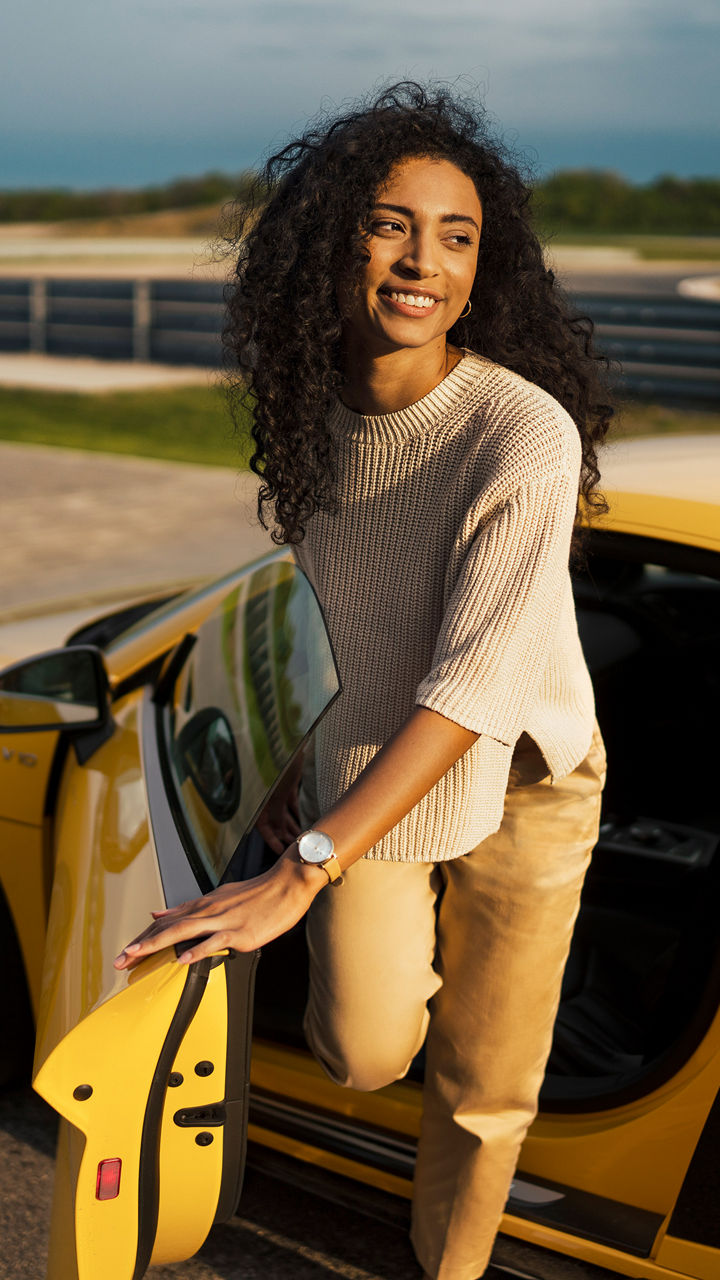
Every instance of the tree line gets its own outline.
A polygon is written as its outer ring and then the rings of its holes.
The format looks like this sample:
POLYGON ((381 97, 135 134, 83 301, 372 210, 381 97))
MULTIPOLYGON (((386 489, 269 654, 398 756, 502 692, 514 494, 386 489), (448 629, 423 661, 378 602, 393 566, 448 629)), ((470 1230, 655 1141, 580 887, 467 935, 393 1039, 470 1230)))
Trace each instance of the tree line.
MULTIPOLYGON (((634 184, 616 173, 594 170, 562 170, 536 183, 533 192, 533 206, 540 230, 556 235, 568 232, 720 235, 720 178, 679 178, 668 174, 645 184, 634 184)), ((92 191, 74 191, 62 188, 0 191, 0 223, 56 221, 124 217, 135 214, 197 208, 247 196, 255 176, 249 172, 232 175, 212 171, 198 178, 180 178, 166 184, 134 189, 104 189, 92 191)))
POLYGON ((216 205, 233 198, 243 199, 249 192, 254 176, 250 171, 232 175, 219 172, 210 172, 202 176, 193 178, 182 177, 165 184, 132 189, 108 188, 86 191, 76 191, 64 188, 0 190, 0 223, 43 222, 89 219, 104 219, 167 211, 192 209, 216 205))

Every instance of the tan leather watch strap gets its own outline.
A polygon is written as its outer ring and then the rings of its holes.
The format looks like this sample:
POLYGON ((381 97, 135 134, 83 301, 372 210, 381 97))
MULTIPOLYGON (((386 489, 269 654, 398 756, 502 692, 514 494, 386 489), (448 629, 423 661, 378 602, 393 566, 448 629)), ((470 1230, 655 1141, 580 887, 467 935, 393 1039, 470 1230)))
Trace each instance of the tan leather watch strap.
POLYGON ((336 856, 332 855, 329 859, 319 865, 326 871, 331 884, 338 885, 343 883, 342 869, 336 856))

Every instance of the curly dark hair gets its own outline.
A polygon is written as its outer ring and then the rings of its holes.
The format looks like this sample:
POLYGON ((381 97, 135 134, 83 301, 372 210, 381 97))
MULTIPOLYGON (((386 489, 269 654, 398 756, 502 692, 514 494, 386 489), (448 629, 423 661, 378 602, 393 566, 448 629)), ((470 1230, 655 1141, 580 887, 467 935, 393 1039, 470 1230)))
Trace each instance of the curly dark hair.
MULTIPOLYGON (((415 82, 401 82, 339 117, 313 122, 304 135, 270 157, 258 179, 255 200, 238 209, 239 220, 227 240, 236 259, 234 277, 226 289, 227 321, 223 334, 233 414, 251 409, 255 450, 249 465, 262 480, 257 509, 265 528, 267 507, 274 514, 276 543, 299 543, 314 511, 334 508, 335 456, 326 419, 343 382, 340 361, 342 321, 336 291, 338 279, 352 271, 359 282, 367 257, 363 234, 381 186, 396 163, 408 157, 447 158, 474 182, 484 212, 471 314, 453 325, 447 341, 466 347, 523 376, 554 396, 575 421, 583 444, 579 502, 590 516, 608 509, 598 489, 597 449, 606 434, 612 414, 604 377, 609 362, 592 352, 592 321, 574 312, 543 260, 543 250, 530 218, 531 189, 502 143, 492 137, 484 109, 434 86, 430 91, 415 82)), ((572 553, 583 559, 577 520, 572 553)))

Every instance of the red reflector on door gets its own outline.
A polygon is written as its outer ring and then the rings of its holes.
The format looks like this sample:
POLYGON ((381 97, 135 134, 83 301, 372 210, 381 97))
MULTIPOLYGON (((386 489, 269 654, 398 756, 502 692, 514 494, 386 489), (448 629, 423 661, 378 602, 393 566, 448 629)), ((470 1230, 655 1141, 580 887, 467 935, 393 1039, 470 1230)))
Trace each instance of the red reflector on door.
POLYGON ((113 1199, 118 1196, 119 1191, 122 1162, 119 1158, 102 1160, 98 1165, 96 1187, 96 1198, 101 1201, 113 1199))

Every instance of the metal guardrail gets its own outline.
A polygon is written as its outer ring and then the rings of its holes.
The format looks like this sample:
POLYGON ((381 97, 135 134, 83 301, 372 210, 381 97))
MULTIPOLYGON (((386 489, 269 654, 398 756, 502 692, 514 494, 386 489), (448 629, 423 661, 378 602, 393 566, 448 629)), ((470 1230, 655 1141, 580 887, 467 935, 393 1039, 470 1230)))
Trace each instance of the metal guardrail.
MULTIPOLYGON (((174 280, 114 279, 20 278, 0 277, 0 350, 218 366, 221 356, 220 332, 223 321, 223 287, 221 283, 174 280)), ((666 297, 595 294, 574 295, 575 306, 596 323, 596 347, 620 365, 619 384, 629 395, 645 400, 720 408, 720 302, 666 297)))
POLYGON ((0 350, 87 356, 109 359, 132 359, 181 364, 218 365, 221 355, 220 332, 223 321, 223 287, 220 283, 170 280, 125 279, 15 278, 0 278, 0 350))
POLYGON ((635 398, 659 402, 720 408, 720 303, 698 299, 684 299, 674 295, 656 297, 595 294, 573 295, 573 301, 580 311, 589 316, 595 324, 594 345, 620 366, 618 381, 621 388, 635 398))

